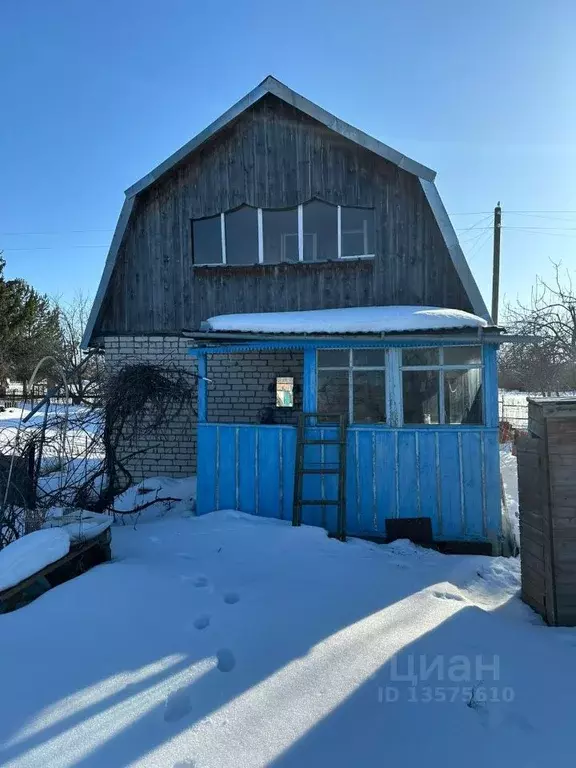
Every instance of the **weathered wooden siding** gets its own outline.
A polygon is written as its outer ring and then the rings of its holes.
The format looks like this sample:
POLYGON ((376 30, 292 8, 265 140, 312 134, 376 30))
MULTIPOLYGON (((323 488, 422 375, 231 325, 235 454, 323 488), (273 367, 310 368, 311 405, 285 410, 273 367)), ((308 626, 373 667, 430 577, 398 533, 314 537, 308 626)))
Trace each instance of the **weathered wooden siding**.
POLYGON ((94 333, 167 332, 198 328, 202 320, 219 313, 396 304, 429 304, 472 310, 471 305, 460 282, 417 178, 340 136, 269 94, 181 165, 138 197, 94 333), (191 248, 191 219, 230 210, 245 203, 255 207, 278 208, 294 206, 316 197, 334 204, 376 207, 376 259, 368 261, 215 267, 193 267, 191 248))
POLYGON ((576 400, 556 400, 532 401, 529 406, 529 428, 532 436, 523 438, 518 444, 518 458, 522 583, 522 598, 552 624, 576 626, 576 400))

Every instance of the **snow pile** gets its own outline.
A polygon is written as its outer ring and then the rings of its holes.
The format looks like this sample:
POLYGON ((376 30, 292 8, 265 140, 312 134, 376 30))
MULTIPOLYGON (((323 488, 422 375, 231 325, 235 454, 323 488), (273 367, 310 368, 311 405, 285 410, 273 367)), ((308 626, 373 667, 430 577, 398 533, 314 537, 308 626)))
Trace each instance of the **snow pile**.
POLYGON ((156 516, 169 510, 175 514, 192 514, 196 508, 196 475, 191 477, 178 479, 166 477, 148 478, 131 487, 117 497, 114 502, 114 509, 119 512, 128 513, 147 504, 148 517, 153 512, 156 516), (161 499, 170 500, 162 503, 161 499))
POLYGON ((61 508, 54 508, 48 511, 47 520, 43 527, 46 529, 51 529, 58 528, 66 532, 72 542, 85 541, 95 538, 106 530, 112 525, 113 519, 111 516, 82 510, 66 511, 61 508))
POLYGON ((47 566, 68 554, 70 547, 70 537, 67 531, 58 528, 49 530, 41 530, 23 536, 0 551, 0 592, 18 584, 47 566))
POLYGON ((223 511, 200 517, 142 519, 137 527, 117 525, 113 540, 114 560, 52 590, 24 609, 0 617, 0 670, 2 710, 0 725, 0 762, 6 768, 110 768, 114 766, 225 768, 296 768, 376 766, 384 762, 414 768, 439 761, 444 768, 569 765, 573 757, 573 713, 576 707, 576 634, 531 624, 524 614, 502 616, 501 606, 520 603, 516 597, 517 561, 482 557, 446 556, 401 541, 387 547, 359 541, 337 542, 318 528, 293 528, 286 522, 223 511), (484 583, 481 602, 473 586, 484 583))
POLYGON ((278 333, 363 333, 436 330, 464 328, 482 328, 487 326, 487 321, 480 317, 461 310, 432 307, 412 306, 385 306, 383 307, 365 307, 285 312, 219 315, 208 319, 207 324, 210 330, 214 331, 278 333))
POLYGON ((503 514, 506 515, 509 527, 518 547, 520 546, 519 520, 518 484, 517 463, 517 458, 512 452, 512 443, 505 443, 500 446, 500 461, 501 475, 504 488, 505 504, 503 507, 503 514))

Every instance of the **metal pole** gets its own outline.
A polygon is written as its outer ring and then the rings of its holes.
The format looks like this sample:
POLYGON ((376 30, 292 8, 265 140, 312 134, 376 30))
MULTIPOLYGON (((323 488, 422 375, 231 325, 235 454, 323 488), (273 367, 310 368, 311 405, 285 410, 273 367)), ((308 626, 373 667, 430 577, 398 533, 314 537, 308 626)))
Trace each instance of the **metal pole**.
POLYGON ((499 201, 494 211, 494 231, 493 254, 493 272, 492 295, 492 320, 495 326, 498 324, 499 295, 500 271, 500 255, 501 233, 501 209, 499 201))

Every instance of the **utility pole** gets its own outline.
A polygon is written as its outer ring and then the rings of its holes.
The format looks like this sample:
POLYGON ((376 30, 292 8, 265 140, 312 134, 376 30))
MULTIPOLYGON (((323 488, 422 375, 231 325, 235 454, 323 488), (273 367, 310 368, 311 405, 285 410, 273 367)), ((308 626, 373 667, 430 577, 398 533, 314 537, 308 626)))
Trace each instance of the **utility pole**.
POLYGON ((500 200, 494 210, 494 224, 493 247, 493 271, 492 294, 492 318, 494 325, 498 324, 499 293, 500 273, 500 254, 501 232, 501 213, 500 200))

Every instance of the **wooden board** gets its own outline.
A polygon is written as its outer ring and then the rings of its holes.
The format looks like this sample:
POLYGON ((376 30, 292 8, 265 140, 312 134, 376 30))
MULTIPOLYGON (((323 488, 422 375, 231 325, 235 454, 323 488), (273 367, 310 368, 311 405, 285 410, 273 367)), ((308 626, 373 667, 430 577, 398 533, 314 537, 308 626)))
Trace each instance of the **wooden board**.
POLYGON ((193 156, 139 196, 136 203, 94 334, 156 333, 198 329, 202 320, 221 313, 400 304, 436 305, 472 310, 418 178, 337 134, 269 94, 222 131, 193 156), (266 208, 284 208, 304 203, 315 197, 335 205, 375 207, 375 260, 292 265, 196 268, 192 260, 191 219, 223 213, 244 204, 266 208))
MULTIPOLYGON (((430 518, 435 540, 493 542, 500 536, 500 496, 489 492, 490 487, 500 488, 498 461, 488 461, 489 454, 497 453, 497 442, 489 449, 488 437, 497 439, 497 429, 443 428, 403 429, 350 427, 347 434, 346 531, 351 535, 386 536, 386 519, 430 518)), ((204 514, 218 509, 235 508, 252 514, 291 519, 296 439, 296 427, 275 425, 245 425, 204 423, 198 425, 198 458, 203 470, 198 477, 197 514, 204 514)), ((335 477, 314 475, 304 477, 303 497, 318 500, 336 499, 335 477)), ((305 507, 301 522, 336 530, 335 509, 318 505, 305 507)), ((311 468, 336 463, 335 446, 306 445, 304 465, 311 468)), ((307 430, 307 437, 328 439, 336 437, 336 428, 316 426, 307 430)))

